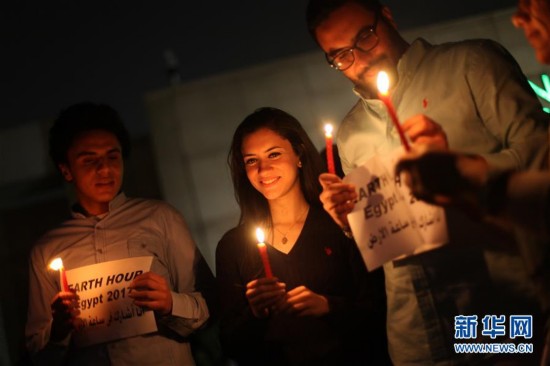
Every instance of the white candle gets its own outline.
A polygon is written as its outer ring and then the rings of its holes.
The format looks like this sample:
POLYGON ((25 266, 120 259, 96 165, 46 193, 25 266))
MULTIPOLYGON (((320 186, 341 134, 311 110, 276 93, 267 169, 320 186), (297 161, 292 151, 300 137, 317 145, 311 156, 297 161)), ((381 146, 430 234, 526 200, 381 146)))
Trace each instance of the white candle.
POLYGON ((65 270, 64 269, 63 263, 61 258, 56 258, 50 263, 49 267, 54 270, 59 271, 60 279, 60 283, 61 291, 68 292, 69 292, 69 288, 65 270))

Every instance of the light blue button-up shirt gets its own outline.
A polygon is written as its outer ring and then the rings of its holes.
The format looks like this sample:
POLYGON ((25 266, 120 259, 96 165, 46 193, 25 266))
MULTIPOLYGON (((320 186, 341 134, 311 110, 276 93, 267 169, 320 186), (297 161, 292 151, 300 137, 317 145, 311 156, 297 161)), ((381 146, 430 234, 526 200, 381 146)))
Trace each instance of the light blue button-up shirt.
POLYGON ((203 296, 195 290, 195 278, 194 267, 200 256, 184 219, 174 208, 161 201, 127 198, 122 192, 109 204, 109 212, 102 218, 85 216, 77 212, 72 213, 72 218, 46 234, 32 250, 30 261, 30 280, 28 318, 26 329, 27 347, 37 361, 60 361, 68 359, 70 364, 87 365, 194 365, 189 344, 184 338, 208 320, 209 312, 203 296), (161 275, 166 279, 172 293, 173 307, 171 315, 157 318, 158 332, 119 340, 76 350, 70 343, 70 339, 59 345, 48 341, 52 321, 50 303, 60 288, 59 277, 47 269, 51 259, 62 257, 66 270, 103 262, 139 256, 154 256, 151 271, 161 275))
MULTIPOLYGON (((500 45, 488 40, 474 40, 433 46, 418 38, 409 48, 398 63, 399 81, 391 97, 400 120, 404 121, 418 114, 424 114, 441 125, 447 135, 450 150, 479 154, 486 159, 493 173, 511 169, 523 169, 540 163, 536 160, 548 153, 547 125, 548 118, 515 61, 500 45)), ((467 361, 470 356, 456 354, 453 348, 454 316, 477 314, 479 319, 492 313, 509 315, 512 310, 530 314, 538 310, 533 290, 520 257, 515 253, 504 253, 494 248, 516 248, 513 236, 470 218, 464 214, 450 209, 446 211, 450 243, 435 250, 384 265, 388 300, 388 333, 390 354, 395 364, 444 365, 467 361)), ((338 129, 337 143, 344 171, 348 173, 376 154, 386 155, 401 144, 382 101, 375 99, 365 99, 361 97, 338 129)), ((505 337, 502 342, 511 341, 505 337)))

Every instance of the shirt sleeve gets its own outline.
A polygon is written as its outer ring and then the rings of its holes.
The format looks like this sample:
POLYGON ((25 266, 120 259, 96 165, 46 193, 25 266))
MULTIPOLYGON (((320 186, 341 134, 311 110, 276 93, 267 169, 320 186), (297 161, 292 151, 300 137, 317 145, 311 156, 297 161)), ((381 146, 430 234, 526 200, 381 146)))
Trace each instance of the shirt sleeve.
POLYGON ((338 157, 340 160, 342 167, 342 169, 345 175, 349 174, 353 169, 353 167, 348 158, 345 154, 344 149, 345 145, 344 145, 338 140, 337 139, 338 153, 338 157))
POLYGON ((159 322, 182 336, 187 336, 204 324, 209 317, 207 304, 202 294, 195 289, 195 269, 201 258, 201 254, 194 242, 184 218, 174 209, 169 206, 165 211, 164 217, 165 235, 165 249, 166 261, 170 275, 170 283, 173 303, 171 315, 159 318, 159 322))
POLYGON ((369 134, 370 129, 371 127, 369 119, 364 113, 361 100, 359 99, 345 117, 338 129, 336 135, 336 140, 338 155, 344 174, 348 174, 359 165, 357 159, 353 157, 363 155, 361 152, 365 147, 367 139, 364 134, 369 134))
POLYGON ((469 65, 466 76, 480 117, 488 131, 499 141, 502 148, 500 151, 481 155, 487 160, 492 174, 497 174, 508 169, 524 169, 539 166, 548 155, 548 140, 547 136, 548 116, 542 109, 541 105, 516 61, 503 47, 492 41, 484 41, 478 43, 473 47, 469 56, 469 65))

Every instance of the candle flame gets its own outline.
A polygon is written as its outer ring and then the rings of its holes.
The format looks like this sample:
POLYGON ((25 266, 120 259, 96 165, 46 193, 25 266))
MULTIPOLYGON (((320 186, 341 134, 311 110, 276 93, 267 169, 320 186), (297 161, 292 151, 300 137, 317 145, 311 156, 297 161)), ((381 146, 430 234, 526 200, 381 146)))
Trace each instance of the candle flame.
POLYGON ((333 127, 331 124, 325 124, 324 128, 325 130, 325 136, 328 137, 332 137, 333 127))
POLYGON ((62 269, 63 267, 63 263, 61 258, 56 258, 50 263, 49 267, 53 270, 55 270, 57 271, 62 269))
POLYGON ((388 94, 389 86, 389 78, 387 73, 383 71, 378 72, 377 81, 377 86, 379 91, 382 95, 386 95, 388 94))
POLYGON ((256 236, 259 244, 260 243, 264 243, 265 237, 264 233, 262 229, 258 227, 256 230, 256 236))

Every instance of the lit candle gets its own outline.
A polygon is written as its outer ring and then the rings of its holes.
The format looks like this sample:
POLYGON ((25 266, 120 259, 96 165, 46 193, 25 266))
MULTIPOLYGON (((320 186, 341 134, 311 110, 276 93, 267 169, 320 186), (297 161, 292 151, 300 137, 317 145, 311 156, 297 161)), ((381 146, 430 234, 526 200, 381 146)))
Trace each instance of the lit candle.
POLYGON ((69 288, 65 270, 64 271, 63 263, 61 258, 56 258, 50 263, 49 267, 53 270, 59 271, 60 277, 60 282, 61 290, 64 292, 69 292, 69 288))
POLYGON ((333 128, 331 124, 326 124, 325 127, 325 132, 326 150, 326 154, 328 170, 329 173, 335 174, 335 169, 333 151, 333 147, 332 136, 333 128))
POLYGON ((406 151, 410 151, 410 147, 408 142, 403 131, 399 122, 394 108, 389 95, 389 79, 387 73, 383 71, 379 71, 377 78, 377 84, 379 92, 379 97, 385 104, 392 121, 395 127, 398 132, 401 142, 406 151))
POLYGON ((258 244, 257 244, 261 259, 263 264, 266 277, 269 278, 273 277, 270 264, 267 253, 267 249, 266 245, 264 241, 264 232, 259 228, 256 229, 256 234, 258 242, 258 244))

